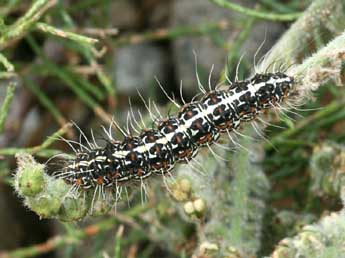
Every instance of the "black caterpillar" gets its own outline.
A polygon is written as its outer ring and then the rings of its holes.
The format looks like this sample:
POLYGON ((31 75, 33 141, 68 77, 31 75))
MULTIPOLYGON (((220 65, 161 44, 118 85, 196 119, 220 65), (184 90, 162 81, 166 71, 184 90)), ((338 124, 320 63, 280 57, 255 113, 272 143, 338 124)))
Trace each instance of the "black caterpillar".
POLYGON ((213 90, 204 94, 199 100, 187 103, 181 107, 177 115, 156 122, 156 128, 142 130, 138 136, 127 135, 122 142, 111 139, 103 148, 94 146, 88 149, 77 151, 75 159, 70 159, 55 176, 63 179, 77 188, 90 189, 97 187, 112 187, 133 180, 142 180, 153 174, 164 174, 172 170, 177 162, 188 162, 197 154, 199 147, 210 145, 219 139, 220 133, 235 131, 243 121, 252 121, 262 111, 279 105, 293 91, 294 79, 286 74, 278 72, 279 73, 256 74, 250 80, 238 81, 226 86, 221 90, 213 90))

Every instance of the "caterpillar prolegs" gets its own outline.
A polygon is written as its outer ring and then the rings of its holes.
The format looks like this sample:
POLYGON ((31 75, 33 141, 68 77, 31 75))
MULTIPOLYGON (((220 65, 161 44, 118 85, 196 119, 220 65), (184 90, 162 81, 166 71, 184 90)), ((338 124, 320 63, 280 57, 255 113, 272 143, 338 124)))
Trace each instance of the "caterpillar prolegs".
POLYGON ((140 181, 142 195, 146 189, 143 180, 153 175, 171 175, 171 171, 177 163, 188 163, 192 167, 199 148, 208 147, 212 153, 211 144, 217 144, 221 134, 227 134, 232 141, 232 132, 239 134, 237 130, 241 124, 255 120, 256 116, 265 110, 277 107, 284 110, 281 103, 295 92, 295 82, 293 77, 281 72, 274 73, 256 74, 250 79, 235 82, 212 89, 208 92, 201 86, 202 95, 192 101, 181 106, 171 99, 179 108, 176 115, 163 118, 151 114, 154 121, 152 128, 146 128, 131 136, 129 130, 124 130, 113 120, 113 124, 124 134, 124 139, 120 141, 114 139, 111 132, 107 132, 107 144, 103 147, 98 146, 92 133, 93 141, 89 141, 84 133, 80 129, 81 137, 86 140, 86 144, 64 139, 72 148, 76 152, 74 157, 61 153, 62 158, 51 161, 55 155, 44 165, 37 163, 30 155, 18 154, 18 170, 16 174, 15 185, 18 193, 25 198, 25 204, 42 217, 50 218, 55 217, 61 220, 68 221, 80 220, 90 213, 94 215, 107 213, 121 199, 122 189, 127 194, 127 184, 140 181))

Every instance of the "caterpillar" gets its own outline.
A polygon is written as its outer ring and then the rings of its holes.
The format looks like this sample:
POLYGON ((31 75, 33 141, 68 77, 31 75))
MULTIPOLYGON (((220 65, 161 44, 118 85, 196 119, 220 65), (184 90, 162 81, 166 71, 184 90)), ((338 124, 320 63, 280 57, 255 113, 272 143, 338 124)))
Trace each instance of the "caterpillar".
POLYGON ((141 181, 155 174, 163 175, 171 171, 177 163, 189 163, 197 154, 199 149, 217 142, 221 134, 228 133, 235 130, 244 122, 249 122, 255 119, 263 110, 273 108, 280 105, 293 91, 295 82, 293 77, 281 72, 256 74, 249 79, 230 83, 221 89, 217 88, 208 92, 204 91, 202 96, 180 107, 176 115, 155 121, 155 126, 149 129, 144 129, 137 135, 125 134, 123 141, 114 140, 109 133, 109 138, 105 147, 101 147, 88 141, 88 147, 82 146, 80 150, 75 152, 77 157, 60 162, 60 168, 54 172, 54 177, 61 178, 76 189, 80 188, 85 190, 97 188, 113 188, 131 181, 141 181))

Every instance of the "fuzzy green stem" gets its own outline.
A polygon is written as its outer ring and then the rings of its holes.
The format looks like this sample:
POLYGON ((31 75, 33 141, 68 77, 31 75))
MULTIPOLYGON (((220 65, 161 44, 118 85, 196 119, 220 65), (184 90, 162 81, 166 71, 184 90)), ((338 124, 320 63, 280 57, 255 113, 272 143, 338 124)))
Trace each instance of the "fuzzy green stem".
POLYGON ((310 172, 311 182, 310 191, 319 196, 324 195, 331 196, 335 197, 340 195, 341 190, 345 185, 345 177, 344 179, 345 171, 344 165, 345 163, 345 146, 338 144, 334 142, 327 142, 322 144, 315 147, 312 156, 310 160, 310 172))
POLYGON ((315 257, 319 258, 328 257, 342 257, 344 253, 345 237, 345 214, 343 210, 342 212, 332 214, 321 219, 318 223, 305 226, 299 234, 292 238, 287 238, 281 241, 270 257, 273 258, 282 258, 305 257, 315 257))
POLYGON ((315 0, 303 14, 290 28, 280 39, 265 58, 261 64, 259 70, 263 71, 272 70, 274 66, 279 67, 279 65, 283 65, 285 67, 298 63, 300 59, 306 51, 305 51, 311 44, 315 34, 319 35, 322 30, 326 30, 330 31, 335 35, 342 32, 345 27, 345 2, 336 0, 315 0))
POLYGON ((1 62, 7 71, 8 72, 14 72, 14 67, 2 53, 0 53, 0 64, 1 62))
MULTIPOLYGON (((217 157, 202 158, 202 166, 205 171, 204 174, 193 172, 185 168, 178 170, 178 179, 189 178, 192 186, 193 199, 201 199, 205 201, 206 208, 204 213, 209 214, 206 225, 202 225, 202 230, 199 231, 200 244, 200 248, 196 253, 201 256, 204 255, 208 257, 238 257, 252 257, 260 248, 260 242, 262 221, 265 210, 265 200, 267 196, 269 188, 268 180, 261 169, 260 158, 262 149, 252 145, 247 138, 243 138, 240 144, 245 148, 249 148, 254 151, 253 155, 249 155, 248 150, 239 150, 235 155, 231 152, 225 156, 220 154, 225 151, 212 146, 213 151, 230 161, 224 162, 217 157), (248 158, 253 156, 255 160, 248 158)), ((247 130, 244 134, 248 135, 252 134, 251 130, 247 130)), ((185 206, 185 212, 190 209, 185 206)))
POLYGON ((316 90, 322 85, 329 80, 333 79, 338 83, 340 79, 342 63, 345 61, 345 32, 340 35, 327 44, 327 45, 307 59, 300 65, 292 69, 291 73, 295 78, 298 83, 298 87, 297 89, 301 94, 303 96, 307 95, 316 90))
POLYGON ((24 36, 25 34, 41 17, 47 10, 56 4, 56 0, 36 0, 32 5, 30 9, 19 19, 12 25, 8 26, 5 31, 0 38, 0 50, 7 47, 9 45, 11 45, 12 41, 19 38, 24 36))
MULTIPOLYGON (((230 218, 225 213, 222 221, 226 221, 229 227, 228 231, 224 233, 224 239, 223 248, 226 248, 224 252, 230 255, 240 254, 243 257, 255 256, 261 246, 260 242, 261 238, 262 222, 265 211, 265 201, 267 197, 269 189, 269 185, 268 180, 261 167, 260 160, 262 150, 259 146, 252 143, 248 138, 244 138, 240 144, 246 148, 250 148, 253 152, 249 154, 248 150, 240 150, 233 156, 233 152, 225 157, 232 160, 228 167, 232 167, 234 175, 231 182, 223 178, 224 182, 222 187, 230 183, 229 189, 224 188, 216 190, 220 196, 224 195, 224 197, 218 211, 214 210, 213 212, 221 212, 222 208, 227 206, 227 203, 230 203, 230 218)), ((208 229, 209 233, 214 234, 216 229, 212 229, 212 223, 208 229)), ((248 129, 243 133, 246 135, 253 135, 252 131, 248 129)), ((225 178, 227 173, 225 173, 225 178)))

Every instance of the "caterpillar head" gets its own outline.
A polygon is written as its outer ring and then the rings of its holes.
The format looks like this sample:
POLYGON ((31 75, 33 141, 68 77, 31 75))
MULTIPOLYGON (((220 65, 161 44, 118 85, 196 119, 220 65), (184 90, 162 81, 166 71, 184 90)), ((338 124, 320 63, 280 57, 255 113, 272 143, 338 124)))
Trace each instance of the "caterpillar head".
POLYGON ((255 89, 255 94, 263 108, 269 108, 273 106, 277 103, 281 103, 285 97, 289 96, 292 92, 294 87, 294 78, 278 71, 277 73, 256 74, 250 81, 250 83, 255 89))

